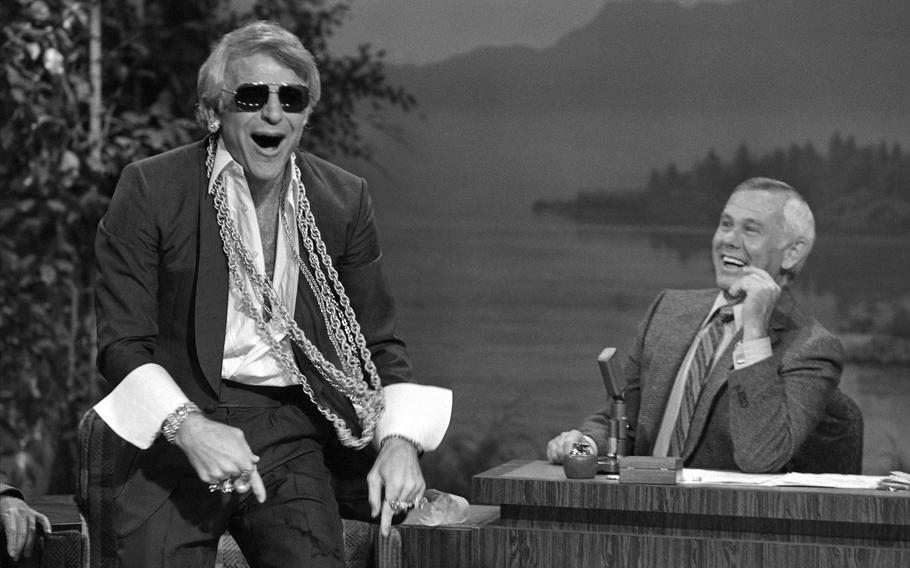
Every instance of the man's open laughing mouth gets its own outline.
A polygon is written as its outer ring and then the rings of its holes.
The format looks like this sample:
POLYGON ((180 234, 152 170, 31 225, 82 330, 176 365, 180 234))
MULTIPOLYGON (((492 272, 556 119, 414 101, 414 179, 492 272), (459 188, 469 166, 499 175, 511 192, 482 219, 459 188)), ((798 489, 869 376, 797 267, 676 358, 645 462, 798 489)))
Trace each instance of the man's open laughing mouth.
POLYGON ((277 148, 284 139, 284 135, 254 134, 251 137, 255 144, 260 147, 266 149, 272 149, 277 148))
POLYGON ((721 260, 725 268, 741 268, 745 267, 747 263, 740 259, 731 256, 725 255, 721 255, 721 260))

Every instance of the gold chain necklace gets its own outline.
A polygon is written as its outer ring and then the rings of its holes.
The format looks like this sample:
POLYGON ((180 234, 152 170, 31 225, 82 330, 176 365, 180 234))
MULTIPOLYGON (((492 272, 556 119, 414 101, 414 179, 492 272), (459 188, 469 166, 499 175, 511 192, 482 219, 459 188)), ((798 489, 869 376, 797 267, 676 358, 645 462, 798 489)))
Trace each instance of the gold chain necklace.
MULTIPOLYGON (((382 384, 354 312, 322 239, 303 189, 299 167, 294 163, 293 182, 297 205, 296 224, 307 252, 308 266, 295 243, 296 239, 287 220, 282 202, 279 214, 297 265, 314 295, 342 369, 332 364, 306 336, 294 320, 268 278, 258 270, 238 231, 228 207, 224 187, 223 174, 219 174, 208 193, 213 196, 223 249, 227 258, 231 285, 240 295, 242 311, 257 322, 257 332, 269 347, 272 355, 301 387, 320 412, 332 423, 342 444, 354 448, 364 447, 373 437, 378 420, 383 410, 382 384), (291 340, 301 349, 322 377, 352 403, 362 430, 361 436, 355 438, 346 422, 318 399, 294 360, 292 352, 275 339, 275 331, 286 331, 291 340), (249 279, 255 298, 246 289, 244 275, 249 279), (364 379, 364 369, 370 377, 370 389, 364 379)), ((208 180, 212 177, 218 137, 211 135, 208 140, 206 165, 208 180)))

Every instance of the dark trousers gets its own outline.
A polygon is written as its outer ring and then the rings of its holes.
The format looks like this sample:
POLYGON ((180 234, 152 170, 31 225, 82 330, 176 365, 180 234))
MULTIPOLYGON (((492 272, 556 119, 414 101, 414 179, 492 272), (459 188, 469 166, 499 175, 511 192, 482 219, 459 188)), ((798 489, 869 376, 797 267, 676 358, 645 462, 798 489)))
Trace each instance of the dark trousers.
POLYGON ((122 568, 213 567, 220 535, 229 530, 252 568, 302 567, 339 568, 344 565, 342 525, 331 485, 331 476, 324 463, 322 449, 330 434, 330 427, 299 387, 245 387, 234 384, 223 389, 221 406, 207 417, 243 430, 254 453, 261 458, 257 468, 265 484, 268 499, 260 505, 251 491, 243 495, 211 493, 191 467, 185 469, 169 499, 134 532, 118 538, 118 554, 122 568))

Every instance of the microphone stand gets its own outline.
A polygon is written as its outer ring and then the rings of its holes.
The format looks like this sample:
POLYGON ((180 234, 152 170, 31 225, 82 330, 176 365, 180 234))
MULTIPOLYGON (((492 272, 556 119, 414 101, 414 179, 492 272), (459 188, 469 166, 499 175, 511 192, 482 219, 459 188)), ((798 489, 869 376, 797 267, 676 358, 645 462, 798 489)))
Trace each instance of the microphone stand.
POLYGON ((606 456, 600 462, 599 471, 609 474, 619 474, 619 458, 626 455, 629 450, 628 443, 628 422, 624 397, 625 382, 615 366, 613 358, 616 352, 616 348, 608 347, 601 352, 597 359, 607 393, 607 403, 611 410, 608 426, 606 456))

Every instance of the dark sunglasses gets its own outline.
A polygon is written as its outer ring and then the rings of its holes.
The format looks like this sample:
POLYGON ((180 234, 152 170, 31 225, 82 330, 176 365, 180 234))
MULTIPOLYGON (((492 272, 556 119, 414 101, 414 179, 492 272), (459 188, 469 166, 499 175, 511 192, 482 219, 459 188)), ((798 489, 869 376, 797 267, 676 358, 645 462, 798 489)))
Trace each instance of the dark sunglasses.
POLYGON ((221 89, 234 95, 234 102, 238 110, 242 112, 254 112, 259 110, 267 104, 271 93, 276 92, 281 106, 284 112, 293 113, 302 113, 309 103, 309 89, 305 85, 297 84, 293 85, 283 84, 253 83, 247 83, 239 85, 236 90, 221 89))

